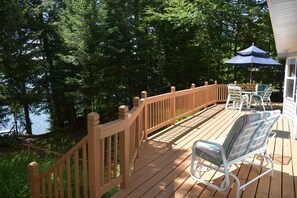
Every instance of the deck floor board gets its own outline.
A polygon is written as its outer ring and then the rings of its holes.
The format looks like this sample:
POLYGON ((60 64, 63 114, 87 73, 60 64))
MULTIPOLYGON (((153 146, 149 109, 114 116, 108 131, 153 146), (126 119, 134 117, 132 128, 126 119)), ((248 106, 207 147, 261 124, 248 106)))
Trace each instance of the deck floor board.
MULTIPOLYGON (((188 118, 153 135, 149 136, 148 140, 143 144, 140 152, 140 156, 136 161, 134 168, 130 177, 128 187, 120 191, 112 197, 145 197, 149 198, 154 197, 199 197, 203 198, 214 197, 222 198, 227 197, 235 197, 236 184, 232 185, 229 189, 221 192, 215 190, 202 184, 199 184, 192 179, 189 172, 189 168, 191 157, 191 147, 194 141, 200 139, 214 139, 226 136, 235 121, 239 116, 250 112, 251 111, 225 110, 223 105, 217 105, 188 118)), ((241 197, 296 197, 296 191, 297 181, 296 177, 297 171, 297 152, 297 140, 294 139, 292 123, 285 118, 281 116, 277 123, 273 128, 277 132, 276 137, 269 141, 269 150, 275 165, 275 170, 272 178, 269 174, 256 181, 251 184, 241 191, 241 197)), ((238 175, 242 184, 248 181, 255 177, 262 169, 256 166, 243 163, 237 168, 236 166, 232 167, 233 173, 238 175)), ((224 177, 216 173, 209 176, 214 183, 220 183, 224 177)), ((260 161, 255 156, 253 161, 260 161)), ((276 106, 281 107, 278 103, 276 106)))

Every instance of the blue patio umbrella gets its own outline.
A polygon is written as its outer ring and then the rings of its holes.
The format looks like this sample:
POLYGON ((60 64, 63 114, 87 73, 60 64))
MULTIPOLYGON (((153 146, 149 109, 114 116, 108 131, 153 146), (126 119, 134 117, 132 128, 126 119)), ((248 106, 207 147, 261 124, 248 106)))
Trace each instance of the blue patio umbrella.
POLYGON ((225 62, 227 64, 238 66, 250 66, 250 84, 252 81, 252 72, 253 66, 261 67, 276 66, 280 66, 281 64, 273 59, 267 56, 268 52, 265 51, 260 49, 253 44, 253 45, 246 49, 239 51, 238 51, 236 56, 230 59, 225 62))

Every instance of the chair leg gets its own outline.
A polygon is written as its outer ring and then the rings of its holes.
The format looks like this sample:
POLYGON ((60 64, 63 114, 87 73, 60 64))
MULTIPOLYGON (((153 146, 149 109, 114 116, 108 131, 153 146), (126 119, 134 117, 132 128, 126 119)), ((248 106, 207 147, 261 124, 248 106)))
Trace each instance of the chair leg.
POLYGON ((272 104, 270 98, 267 100, 267 106, 268 104, 268 100, 270 104, 270 108, 273 109, 272 104))
POLYGON ((241 101, 240 104, 239 111, 241 111, 243 103, 243 101, 241 101))
POLYGON ((190 173, 192 178, 199 183, 201 183, 213 188, 219 191, 223 191, 230 187, 230 174, 227 167, 224 168, 224 170, 218 167, 212 166, 205 164, 204 163, 200 158, 197 159, 196 157, 192 156, 190 167, 190 173), (211 183, 207 180, 204 180, 202 177, 206 171, 207 172, 209 171, 217 171, 223 174, 224 174, 225 178, 221 185, 217 185, 213 183, 211 183))
POLYGON ((228 96, 225 108, 225 111, 228 107, 229 101, 230 101, 230 97, 228 96))
POLYGON ((265 109, 265 105, 263 99, 261 99, 261 103, 263 107, 263 110, 266 111, 265 109))

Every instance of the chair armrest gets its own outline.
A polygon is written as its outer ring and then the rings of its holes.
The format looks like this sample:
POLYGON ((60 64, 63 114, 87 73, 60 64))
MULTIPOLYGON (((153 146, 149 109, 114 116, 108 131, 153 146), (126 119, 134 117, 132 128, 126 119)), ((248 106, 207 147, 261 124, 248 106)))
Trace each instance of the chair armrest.
MULTIPOLYGON (((206 145, 209 145, 217 147, 219 150, 219 151, 218 155, 220 155, 224 165, 225 164, 227 163, 225 152, 225 150, 222 146, 222 145, 216 142, 207 140, 198 140, 194 142, 192 148, 192 153, 194 154, 197 147, 198 142, 199 143, 202 143, 206 145)), ((213 154, 210 149, 205 148, 204 150, 201 146, 199 149, 208 155, 212 156, 213 154)))
POLYGON ((261 101, 263 100, 262 96, 257 94, 253 94, 251 97, 252 101, 253 99, 257 100, 257 99, 261 101))
POLYGON ((249 95, 247 94, 243 94, 242 97, 243 99, 249 101, 249 95), (245 97, 245 98, 244 99, 244 97, 245 97))

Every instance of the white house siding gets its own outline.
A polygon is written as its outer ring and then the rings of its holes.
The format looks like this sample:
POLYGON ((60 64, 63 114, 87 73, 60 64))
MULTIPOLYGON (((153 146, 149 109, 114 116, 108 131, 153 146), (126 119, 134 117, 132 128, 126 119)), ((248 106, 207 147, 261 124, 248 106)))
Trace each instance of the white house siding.
MULTIPOLYGON (((274 34, 275 41, 278 54, 279 57, 288 57, 287 60, 292 57, 297 58, 297 0, 267 0, 273 30, 274 34)), ((295 134, 295 139, 297 139, 297 98, 297 94, 288 96, 287 98, 286 91, 292 89, 292 83, 287 88, 287 79, 288 61, 286 67, 284 94, 283 107, 283 115, 290 119, 294 122, 295 134)), ((295 76, 295 81, 294 85, 295 93, 297 92, 297 70, 295 76)))
POLYGON ((284 99, 283 104, 283 115, 287 118, 291 120, 294 120, 296 104, 292 101, 290 100, 284 99))

